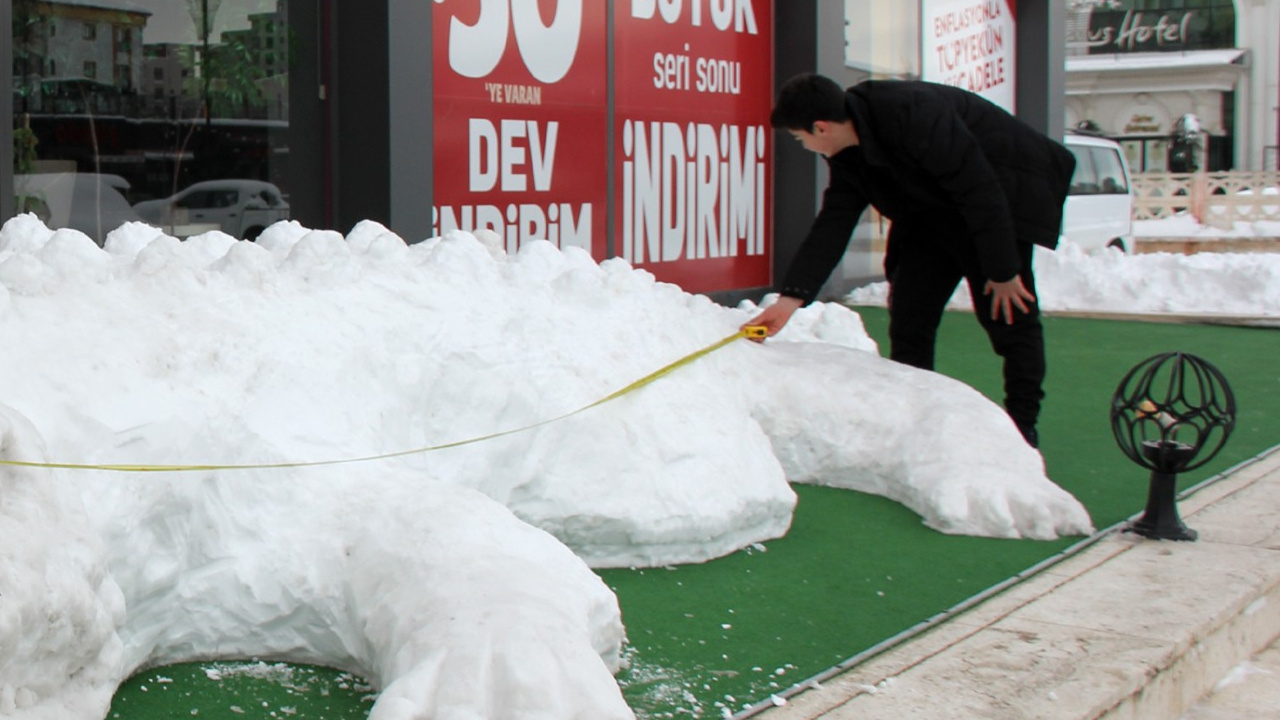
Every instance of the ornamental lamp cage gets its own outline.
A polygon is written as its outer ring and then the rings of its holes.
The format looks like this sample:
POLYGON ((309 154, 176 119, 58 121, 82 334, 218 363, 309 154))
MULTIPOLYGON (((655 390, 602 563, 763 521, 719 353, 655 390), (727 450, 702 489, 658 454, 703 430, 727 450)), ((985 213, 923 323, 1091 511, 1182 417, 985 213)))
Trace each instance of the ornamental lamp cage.
POLYGON ((1236 417, 1235 398, 1224 375, 1212 364, 1194 355, 1180 352, 1168 352, 1151 357, 1132 368, 1121 381, 1112 399, 1111 418, 1113 432, 1122 452, 1137 464, 1152 471, 1147 506, 1143 517, 1125 529, 1144 536, 1159 539, 1196 540, 1196 532, 1186 527, 1178 516, 1175 494, 1177 474, 1203 466, 1221 450, 1234 429, 1236 417))

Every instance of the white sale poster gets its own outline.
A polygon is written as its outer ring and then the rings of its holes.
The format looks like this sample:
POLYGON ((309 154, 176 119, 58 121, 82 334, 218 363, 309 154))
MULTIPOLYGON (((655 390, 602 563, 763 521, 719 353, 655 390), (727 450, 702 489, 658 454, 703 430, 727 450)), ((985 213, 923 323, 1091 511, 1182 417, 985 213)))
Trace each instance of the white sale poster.
POLYGON ((960 87, 978 94, 1011 112, 1015 111, 1015 22, 1016 0, 921 0, 921 76, 924 80, 960 87))

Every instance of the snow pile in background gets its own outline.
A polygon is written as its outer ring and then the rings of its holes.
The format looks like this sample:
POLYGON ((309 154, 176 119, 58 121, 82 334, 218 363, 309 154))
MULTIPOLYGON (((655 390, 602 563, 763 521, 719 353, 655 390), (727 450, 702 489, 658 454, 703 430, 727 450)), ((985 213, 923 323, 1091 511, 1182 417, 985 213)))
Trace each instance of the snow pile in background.
MULTIPOLYGON (((1055 252, 1038 248, 1035 257, 1037 296, 1044 311, 1085 311, 1148 314, 1239 315, 1280 317, 1280 253, 1201 253, 1193 254, 1155 253, 1128 255, 1112 248, 1096 253, 1085 253, 1080 247, 1064 242, 1055 252)), ((845 300, 854 305, 885 306, 889 284, 882 282, 853 290, 845 300)), ((955 309, 972 309, 967 283, 962 281, 948 307, 955 309)))
MULTIPOLYGON (((1252 221, 1234 220, 1228 223, 1218 222, 1212 225, 1201 224, 1193 215, 1184 211, 1164 218, 1149 220, 1134 220, 1133 225, 1134 238, 1173 238, 1202 241, 1218 239, 1269 238, 1280 238, 1280 220, 1258 220, 1252 221)), ((1268 213, 1273 217, 1280 213, 1280 206, 1268 205, 1268 213)), ((1240 212, 1247 212, 1247 208, 1242 208, 1240 212)))
POLYGON ((535 242, 508 258, 490 237, 460 233, 411 245, 375 223, 361 223, 347 236, 280 222, 249 244, 214 231, 182 242, 142 224, 126 224, 100 248, 78 231, 52 231, 27 214, 0 228, 0 333, 15 340, 0 357, 0 451, 7 460, 149 464, 281 464, 397 454, 389 459, 347 464, 173 473, 136 473, 0 467, 0 713, 30 719, 101 717, 116 685, 142 666, 192 659, 257 656, 330 665, 364 674, 383 689, 373 719, 458 715, 629 718, 614 680, 623 633, 615 598, 587 567, 700 561, 786 533, 795 499, 786 479, 862 489, 898 499, 946 532, 1044 538, 1091 531, 1085 509, 1045 477, 1042 463, 1000 409, 958 382, 879 359, 856 314, 836 305, 812 305, 773 342, 736 342, 620 399, 547 424, 735 331, 755 307, 724 308, 614 260, 597 265, 584 253, 535 242), (529 430, 437 451, 399 454, 530 426, 529 430))

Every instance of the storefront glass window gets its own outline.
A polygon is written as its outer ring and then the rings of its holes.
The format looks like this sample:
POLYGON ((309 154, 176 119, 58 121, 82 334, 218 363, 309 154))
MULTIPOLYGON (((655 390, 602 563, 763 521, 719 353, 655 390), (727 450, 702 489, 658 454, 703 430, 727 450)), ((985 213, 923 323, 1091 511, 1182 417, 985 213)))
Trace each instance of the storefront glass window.
POLYGON ((49 0, 12 0, 13 84, 16 210, 38 214, 51 228, 72 227, 101 242, 109 231, 129 220, 149 222, 180 238, 216 229, 240 238, 253 237, 273 221, 289 218, 288 148, 284 140, 290 117, 288 89, 290 63, 287 0, 97 0, 93 3, 49 0))
POLYGON ((920 74, 920 16, 918 3, 905 3, 898 0, 845 0, 845 64, 851 69, 865 73, 867 77, 886 78, 918 78, 920 74))

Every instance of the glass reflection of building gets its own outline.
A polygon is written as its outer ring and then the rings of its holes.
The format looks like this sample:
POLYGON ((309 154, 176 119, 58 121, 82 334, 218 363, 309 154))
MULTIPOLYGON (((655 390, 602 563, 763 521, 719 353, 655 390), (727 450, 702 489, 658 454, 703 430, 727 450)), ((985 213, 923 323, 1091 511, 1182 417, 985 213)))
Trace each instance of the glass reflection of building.
MULTIPOLYGON (((123 194, 128 204, 171 196, 197 182, 217 179, 265 181, 279 185, 282 202, 272 209, 276 217, 287 215, 288 184, 286 178, 290 44, 285 1, 265 0, 12 0, 14 126, 34 137, 34 157, 15 165, 15 194, 42 194, 36 208, 58 203, 52 180, 28 177, 56 173, 90 174, 106 180, 95 183, 95 193, 123 194)), ((192 232, 211 229, 210 223, 182 223, 192 232)))
POLYGON ((142 35, 149 13, 141 10, 104 8, 65 2, 33 2, 29 0, 14 0, 14 78, 19 113, 64 114, 94 112, 118 114, 128 112, 126 102, 138 86, 142 64, 142 35))

